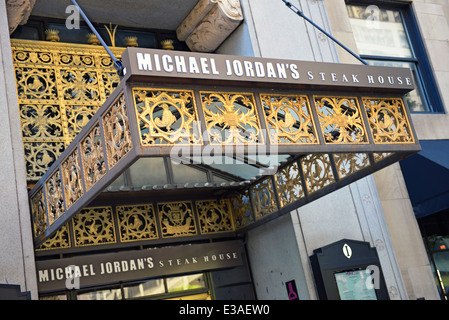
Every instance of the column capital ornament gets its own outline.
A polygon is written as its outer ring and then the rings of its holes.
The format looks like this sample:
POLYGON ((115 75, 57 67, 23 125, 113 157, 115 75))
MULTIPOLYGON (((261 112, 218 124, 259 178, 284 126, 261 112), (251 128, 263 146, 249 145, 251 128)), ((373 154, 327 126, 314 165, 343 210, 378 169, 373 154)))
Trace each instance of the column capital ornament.
POLYGON ((240 3, 240 0, 200 0, 191 12, 177 28, 177 36, 180 41, 185 41, 192 51, 207 52, 214 52, 218 47, 240 24, 243 20, 243 16, 240 3))
POLYGON ((37 0, 6 0, 6 6, 7 14, 9 29, 9 33, 12 34, 18 26, 26 23, 37 0))

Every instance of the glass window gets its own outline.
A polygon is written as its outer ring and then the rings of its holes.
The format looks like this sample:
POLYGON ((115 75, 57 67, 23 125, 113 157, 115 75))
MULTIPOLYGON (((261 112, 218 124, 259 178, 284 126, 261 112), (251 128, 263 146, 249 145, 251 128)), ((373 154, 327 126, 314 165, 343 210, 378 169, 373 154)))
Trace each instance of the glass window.
POLYGON ((201 289, 206 288, 205 278, 203 274, 194 274, 196 275, 183 276, 179 277, 167 278, 167 286, 168 292, 183 291, 188 290, 201 289))
POLYGON ((163 279, 157 279, 155 280, 151 280, 137 284, 129 286, 124 287, 124 298, 127 299, 143 297, 148 296, 165 293, 165 288, 163 279))
POLYGON ((121 289, 117 288, 119 289, 108 289, 95 291, 91 292, 83 293, 77 295, 77 300, 121 300, 122 296, 121 289))
POLYGON ((406 94, 405 98, 406 98, 409 107, 412 111, 416 112, 420 112, 429 111, 427 106, 423 98, 424 97, 423 90, 421 83, 419 79, 418 71, 414 62, 400 61, 395 61, 373 60, 365 59, 370 65, 395 67, 410 68, 412 73, 413 81, 416 87, 416 89, 406 94))
POLYGON ((167 177, 165 169, 164 159, 161 157, 156 157, 154 158, 141 158, 134 163, 129 169, 133 186, 155 185, 167 183, 167 177))
POLYGON ((89 291, 84 290, 77 292, 69 293, 69 296, 65 295, 55 295, 39 298, 47 300, 57 300, 70 299, 76 297, 77 300, 111 300, 134 299, 178 299, 183 296, 187 296, 193 299, 197 299, 204 295, 204 299, 210 299, 210 281, 207 274, 200 273, 182 276, 178 276, 155 279, 130 282, 107 288, 100 288, 89 291), (199 296, 195 298, 192 294, 199 296))
POLYGON ((408 19, 405 20, 407 9, 398 8, 380 7, 376 5, 370 5, 366 6, 360 5, 350 4, 346 7, 360 56, 371 65, 389 66, 410 68, 413 76, 416 89, 406 95, 406 99, 411 112, 431 112, 442 111, 440 105, 436 87, 434 80, 430 81, 424 81, 424 78, 429 79, 431 72, 428 67, 428 62, 427 57, 424 57, 425 53, 416 49, 415 46, 420 48, 421 44, 413 43, 410 39, 410 34, 413 33, 415 41, 419 36, 418 32, 410 26, 416 23, 407 12, 408 19), (415 52, 421 52, 419 58, 415 52))
POLYGON ((190 182, 191 183, 208 182, 208 178, 206 172, 196 168, 188 166, 188 165, 172 163, 172 169, 175 183, 186 183, 190 182))
POLYGON ((400 10, 386 9, 379 10, 374 6, 362 6, 348 5, 348 11, 352 28, 359 52, 362 55, 393 57, 412 58, 413 56, 401 15, 400 10))

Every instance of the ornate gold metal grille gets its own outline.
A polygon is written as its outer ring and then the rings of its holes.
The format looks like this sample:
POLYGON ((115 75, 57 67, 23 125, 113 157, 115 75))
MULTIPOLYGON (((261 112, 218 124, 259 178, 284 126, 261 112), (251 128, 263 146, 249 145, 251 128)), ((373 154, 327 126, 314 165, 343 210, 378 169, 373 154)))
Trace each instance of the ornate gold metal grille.
MULTIPOLYGON (((28 181, 37 181, 64 150, 120 82, 110 58, 103 48, 84 45, 21 40, 11 40, 13 61, 15 69, 17 88, 28 181)), ((120 56, 125 48, 112 48, 116 56, 120 56)))
POLYGON ((368 154, 364 153, 346 153, 342 154, 335 154, 333 155, 339 178, 344 178, 348 176, 361 170, 362 169, 367 167, 370 163, 368 154))
POLYGON ((368 139, 366 133, 366 129, 363 123, 361 112, 356 98, 348 97, 315 97, 315 103, 318 113, 321 129, 327 143, 343 144, 350 143, 368 143, 368 139))
POLYGON ((146 205, 118 206, 116 210, 119 222, 120 238, 120 242, 129 242, 139 240, 158 239, 158 233, 156 225, 156 216, 154 210, 153 205, 149 204, 146 205))
POLYGON ((88 208, 84 209, 77 215, 75 215, 72 221, 75 238, 75 246, 77 247, 113 243, 116 241, 114 224, 112 214, 112 207, 97 207, 95 208, 88 208))
POLYGON ((196 201, 196 206, 199 218, 199 222, 200 228, 202 234, 206 234, 224 232, 229 232, 234 230, 231 213, 230 204, 228 199, 218 201, 212 200, 196 201))
POLYGON ((105 135, 107 157, 108 161, 108 168, 111 169, 132 149, 132 142, 129 127, 129 120, 127 114, 124 94, 121 94, 116 101, 106 113, 103 117, 104 137, 105 135))
POLYGON ((275 194, 271 177, 267 177, 258 183, 252 186, 250 189, 251 196, 253 200, 254 210, 256 220, 257 220, 276 211, 278 208, 276 201, 275 194))
MULTIPOLYGON (((325 191, 328 188, 333 188, 335 183, 364 170, 372 171, 371 167, 374 163, 387 160, 393 154, 382 154, 354 153, 342 154, 313 154, 304 156, 282 167, 272 176, 264 177, 248 188, 240 190, 238 194, 231 195, 227 198, 206 200, 120 205, 109 207, 101 207, 85 208, 75 216, 67 226, 60 230, 40 247, 38 251, 62 249, 84 246, 101 246, 109 244, 127 243, 157 240, 184 237, 205 237, 219 233, 233 233, 267 217, 277 215, 284 209, 284 213, 290 211, 289 207, 325 191), (115 225, 119 236, 115 236, 115 225), (70 244, 73 237, 74 245, 70 244)), ((31 202, 33 209, 42 213, 43 191, 36 193, 31 202)), ((45 228, 46 221, 41 213, 32 223, 36 233, 45 228)))
POLYGON ((362 98, 364 105, 366 109, 370 125, 374 138, 374 143, 409 143, 414 142, 414 138, 407 117, 402 99, 394 98, 362 98))
POLYGON ((301 199, 304 197, 304 191, 302 185, 298 162, 294 162, 289 165, 279 170, 275 175, 275 177, 277 192, 279 196, 280 206, 283 207, 301 199))
POLYGON ((197 235, 197 228, 194 214, 191 202, 172 202, 168 203, 162 203, 158 204, 159 218, 161 222, 162 237, 167 238, 193 235, 197 235))
POLYGON ((249 189, 245 189, 239 194, 235 196, 230 199, 231 203, 233 219, 234 223, 236 229, 240 229, 252 223, 254 220, 252 212, 251 203, 249 193, 249 189))
MULTIPOLYGON (((154 88, 152 84, 134 83, 135 77, 127 77, 120 83, 110 58, 100 47, 14 40, 12 44, 28 181, 35 181, 45 174, 30 193, 33 227, 36 245, 40 245, 70 220, 68 233, 56 233, 53 244, 45 243, 44 248, 78 247, 182 237, 205 236, 215 233, 234 232, 273 217, 325 194, 398 159, 401 155, 416 152, 417 147, 404 103, 400 96, 371 98, 359 93, 329 96, 323 92, 311 93, 282 88, 277 83, 269 94, 257 88, 240 90, 209 85, 201 90, 180 83, 178 88, 154 88), (113 203, 118 207, 83 208, 100 192, 108 187, 116 177, 141 157, 167 157, 180 145, 197 154, 222 146, 227 147, 238 158, 239 146, 243 152, 242 158, 257 156, 260 148, 269 147, 292 157, 270 176, 255 176, 247 181, 234 181, 225 186, 230 188, 221 199, 143 204, 113 203), (90 127, 68 145, 89 121, 90 127), (109 95, 108 103, 96 112, 109 95)), ((167 171, 168 188, 184 187, 174 183, 173 172, 167 171)), ((116 48, 115 56, 120 56, 123 49, 116 48)), ((222 187, 217 183, 211 182, 213 187, 222 187)))
POLYGON ((201 144, 201 136, 195 104, 193 91, 187 90, 183 91, 179 90, 141 89, 133 89, 134 95, 141 140, 142 145, 164 145, 183 144, 187 145, 192 144, 201 144))
POLYGON ((317 137, 313 123, 309 100, 307 96, 301 96, 285 95, 281 96, 267 95, 261 95, 261 101, 264 109, 271 142, 277 144, 287 144, 292 143, 303 144, 314 144, 318 143, 317 137))
POLYGON ((327 154, 311 154, 301 158, 301 163, 305 178, 306 186, 309 193, 312 193, 318 191, 331 184, 335 182, 335 179, 331 165, 330 156, 327 154))
POLYGON ((252 144, 263 143, 263 139, 261 133, 260 123, 253 94, 241 93, 206 92, 200 92, 207 130, 211 144, 252 144))
POLYGON ((97 123, 87 136, 82 140, 80 144, 84 175, 84 180, 87 191, 106 174, 105 160, 104 153, 104 148, 102 139, 100 131, 101 130, 99 124, 97 123))

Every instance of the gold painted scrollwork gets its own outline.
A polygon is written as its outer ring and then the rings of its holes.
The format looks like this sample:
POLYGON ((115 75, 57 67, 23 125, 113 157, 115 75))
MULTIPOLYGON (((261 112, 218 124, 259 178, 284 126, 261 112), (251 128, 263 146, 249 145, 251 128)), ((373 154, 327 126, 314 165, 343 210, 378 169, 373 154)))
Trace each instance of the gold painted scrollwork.
POLYGON ((27 177, 29 180, 33 180, 37 179, 47 172, 49 167, 60 155, 63 151, 65 146, 63 142, 58 143, 56 142, 29 142, 24 143, 25 161, 26 163, 27 177))
POLYGON ((370 127, 373 133, 374 143, 384 143, 388 144, 397 143, 414 143, 414 138, 409 123, 402 99, 398 98, 362 98, 368 116, 370 127))
POLYGON ((336 153, 332 155, 334 159, 339 178, 343 178, 355 173, 369 166, 370 162, 368 154, 364 153, 336 153))
POLYGON ((115 236, 114 225, 112 215, 112 207, 95 207, 93 208, 87 208, 82 210, 72 219, 75 243, 75 247, 113 243, 116 241, 115 236))
POLYGON ((254 220, 252 213, 251 203, 249 193, 249 189, 245 189, 239 194, 235 196, 231 197, 230 201, 234 220, 235 228, 238 229, 242 228, 252 223, 254 220))
POLYGON ((97 123, 87 136, 80 142, 81 154, 83 166, 84 176, 84 180, 86 188, 86 191, 90 190, 92 186, 96 184, 106 173, 104 150, 103 143, 100 132, 100 127, 98 123, 97 123))
POLYGON ((156 219, 153 205, 149 204, 147 205, 141 205, 119 206, 117 208, 117 214, 119 222, 120 238, 120 242, 127 242, 154 239, 158 239, 158 233, 156 225, 156 219))
MULTIPOLYGON (((15 72, 21 120, 23 140, 28 181, 37 181, 48 169, 81 130, 88 121, 117 86, 120 80, 116 72, 111 59, 104 50, 88 46, 59 43, 11 39, 12 54, 15 72)), ((120 56, 125 48, 112 48, 116 56, 120 56)))
POLYGON ((211 144, 256 144, 263 143, 260 124, 253 95, 246 93, 200 92, 206 124, 207 130, 211 144))
POLYGON ((108 110, 103 117, 104 134, 106 143, 107 158, 109 170, 110 169, 115 166, 133 147, 132 143, 126 106, 124 94, 122 93, 108 110))
POLYGON ((73 205, 84 193, 84 190, 81 177, 81 169, 79 157, 79 152, 77 148, 67 157, 67 159, 60 164, 62 168, 65 199, 67 209, 73 205))
POLYGON ((328 154, 309 154, 309 155, 302 157, 300 161, 302 166, 303 171, 308 192, 311 193, 318 191, 327 186, 335 182, 335 178, 333 173, 331 164, 330 159, 328 154))
POLYGON ((138 117, 138 124, 140 129, 142 145, 167 145, 182 144, 186 145, 193 144, 202 144, 200 129, 196 110, 193 91, 147 89, 141 89, 134 89, 135 104, 138 117))
POLYGON ((368 143, 365 126, 364 126, 360 109, 356 98, 342 97, 314 97, 322 132, 326 143, 333 144, 350 144, 355 143, 359 144, 364 143, 368 143))
POLYGON ((58 170, 45 182, 48 211, 49 224, 51 225, 58 218, 65 213, 63 194, 60 171, 58 170))
POLYGON ((54 235, 40 246, 36 251, 52 250, 57 249, 62 249, 69 248, 71 247, 71 243, 69 235, 69 228, 67 223, 66 225, 62 226, 54 235))
POLYGON ((317 143, 317 139, 310 109, 309 101, 307 96, 297 96, 289 95, 283 96, 265 95, 261 95, 261 99, 270 136, 271 142, 275 144, 312 144, 317 143))
POLYGON ((34 234, 37 238, 47 227, 47 220, 45 206, 45 201, 44 196, 43 189, 40 189, 35 196, 31 198, 30 204, 31 210, 34 234))
POLYGON ((301 179, 300 173, 299 166, 297 162, 293 162, 293 163, 285 167, 280 170, 275 174, 276 188, 278 194, 281 207, 285 206, 299 200, 304 197, 304 192, 301 179))
POLYGON ((205 234, 221 232, 233 231, 233 224, 231 219, 230 208, 230 202, 226 199, 224 200, 218 200, 220 201, 212 200, 196 201, 196 206, 199 218, 200 230, 202 234, 205 234))
POLYGON ((254 185, 250 188, 251 196, 253 200, 254 209, 255 215, 256 220, 257 220, 278 210, 275 193, 272 182, 271 178, 267 177, 258 183, 254 185))
POLYGON ((191 202, 170 202, 168 203, 159 203, 158 206, 159 218, 161 226, 162 237, 165 238, 185 236, 196 235, 197 231, 195 219, 193 210, 191 202))

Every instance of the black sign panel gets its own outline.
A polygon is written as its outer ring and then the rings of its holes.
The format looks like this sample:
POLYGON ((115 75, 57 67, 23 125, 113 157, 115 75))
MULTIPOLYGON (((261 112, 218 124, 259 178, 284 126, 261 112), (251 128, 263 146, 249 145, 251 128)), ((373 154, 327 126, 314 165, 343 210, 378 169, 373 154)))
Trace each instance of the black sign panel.
POLYGON ((121 281, 135 280, 169 275, 235 267, 243 264, 244 249, 240 241, 223 242, 178 246, 153 249, 94 255, 63 259, 43 261, 36 261, 38 285, 39 292, 45 292, 78 288, 121 281))
POLYGON ((355 240, 344 239, 313 251, 315 252, 310 258, 319 298, 323 300, 389 300, 389 297, 376 248, 371 247, 369 243, 355 240))

